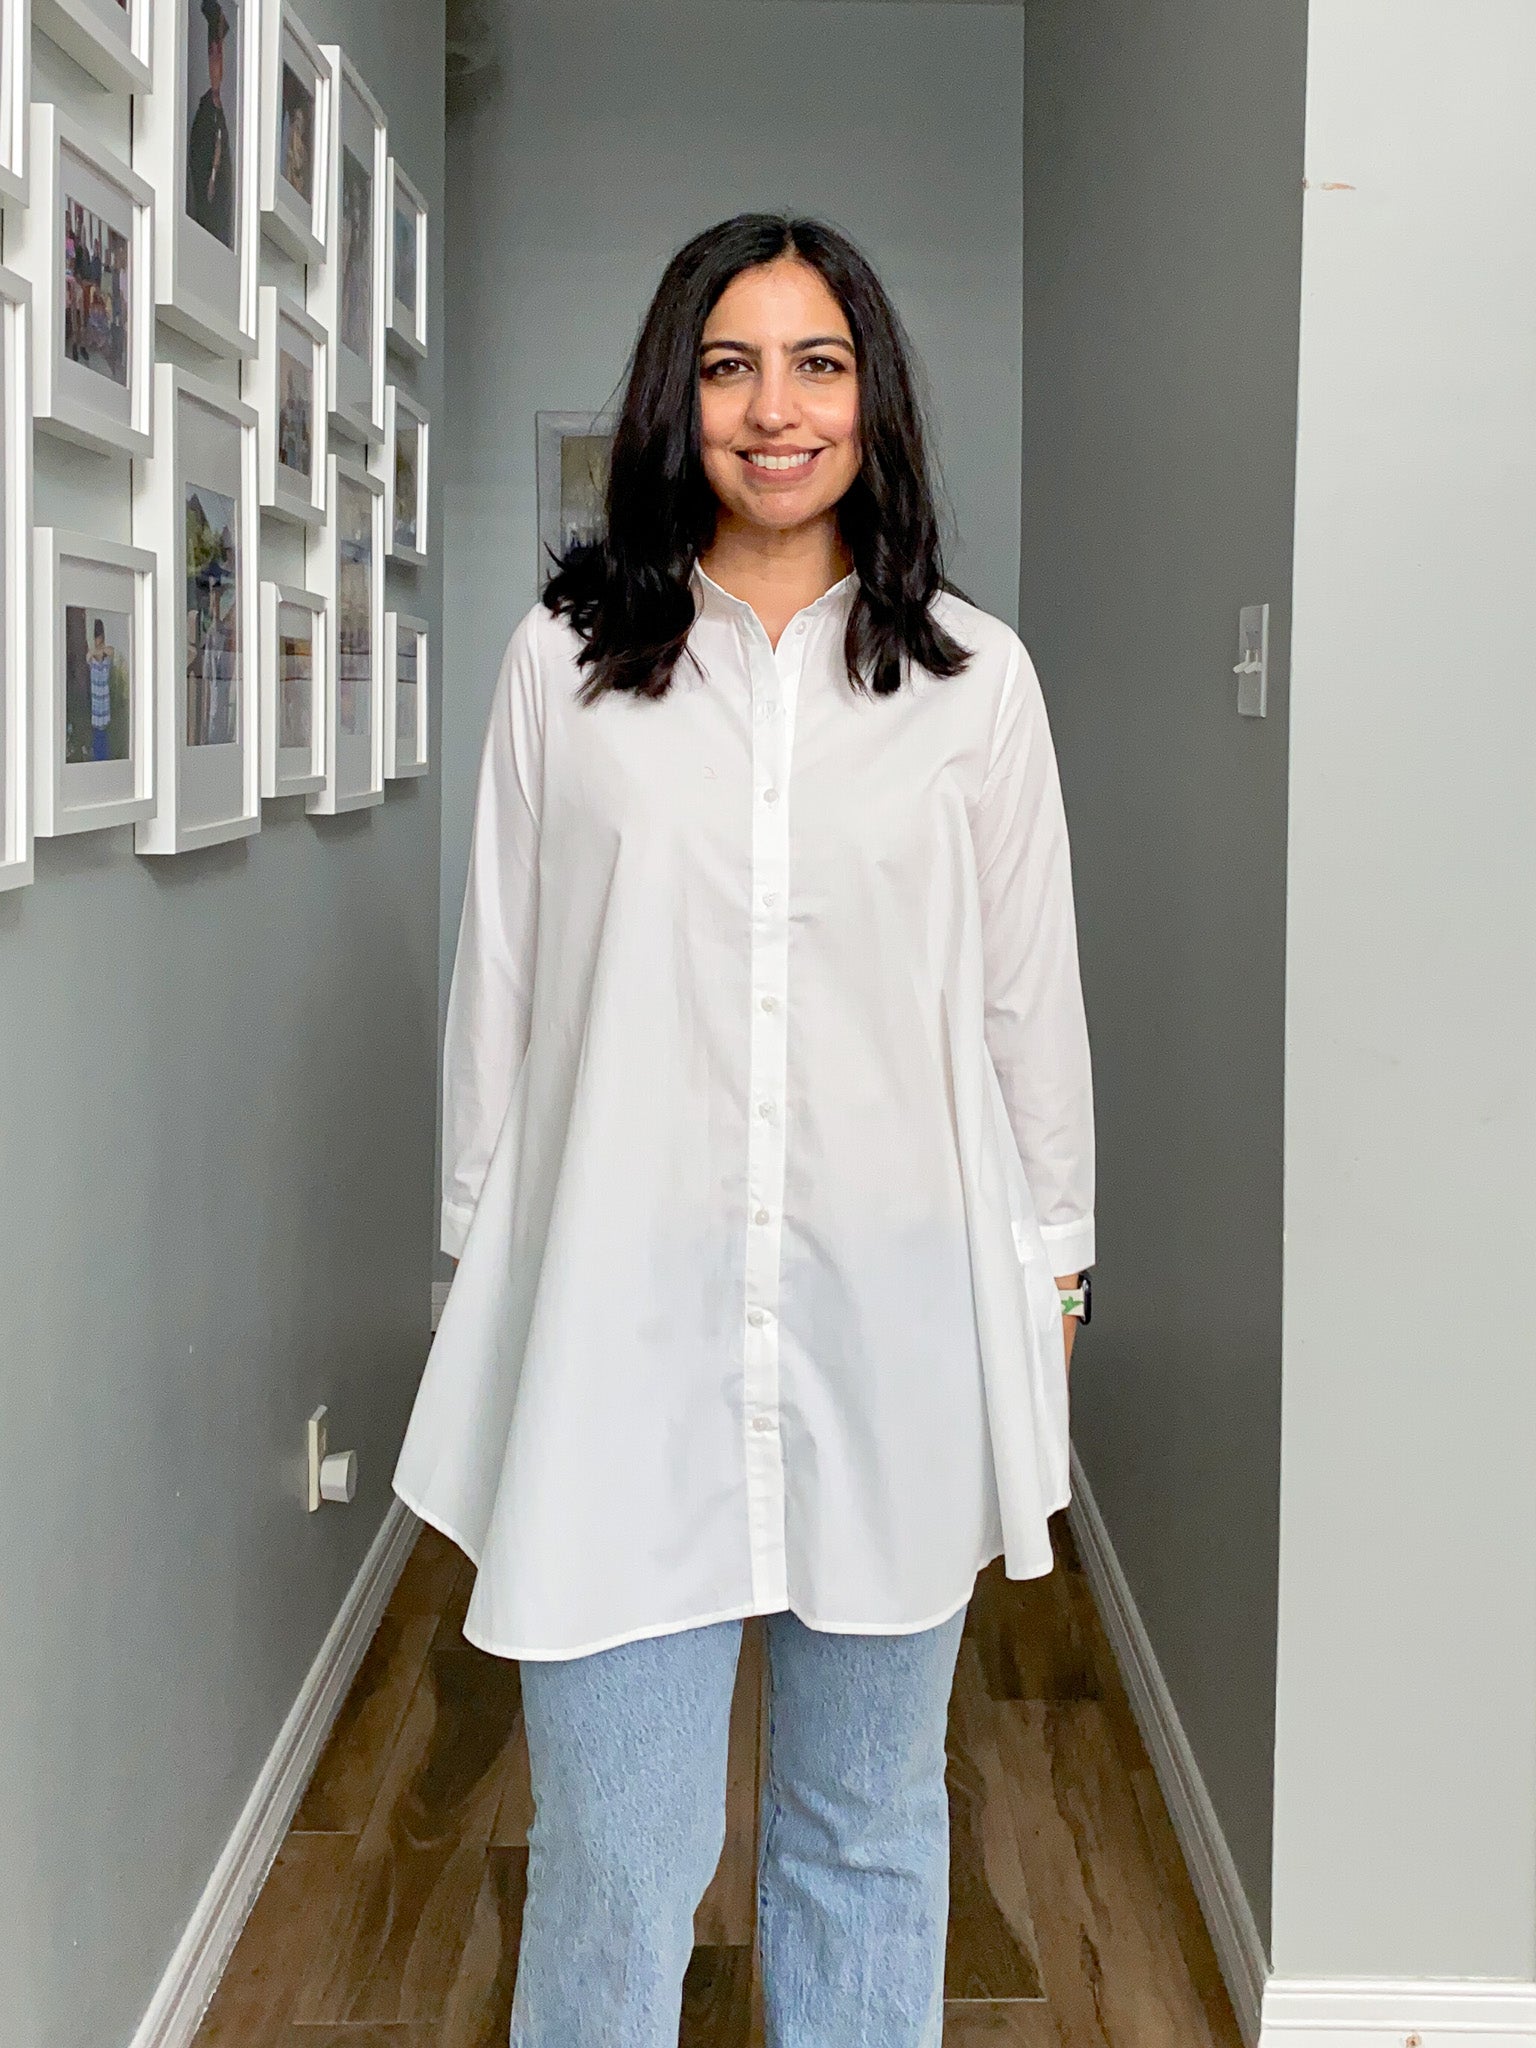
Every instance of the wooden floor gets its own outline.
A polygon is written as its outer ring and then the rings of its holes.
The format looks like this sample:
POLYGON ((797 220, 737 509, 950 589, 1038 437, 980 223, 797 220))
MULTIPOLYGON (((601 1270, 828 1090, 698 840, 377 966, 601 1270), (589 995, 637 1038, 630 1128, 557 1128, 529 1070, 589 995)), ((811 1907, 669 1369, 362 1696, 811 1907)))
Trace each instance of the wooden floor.
MULTIPOLYGON (((523 1899, 530 1800, 516 1665, 481 1654, 460 1635, 474 1569, 430 1528, 412 1555, 198 2036, 194 2048, 505 2048, 523 1899)), ((950 1714, 952 1867, 945 2048, 1241 2048, 1239 2037, 1181 1857, 1064 1521, 1057 1518, 1057 1570, 1044 1581, 1008 1582, 996 1563, 981 1575, 968 1617, 950 1714)), ((698 1916, 681 2033, 682 2048, 750 2048, 762 2038, 752 1967, 752 1878, 759 1757, 761 1642, 747 1625, 733 1720, 726 1851, 698 1916)))

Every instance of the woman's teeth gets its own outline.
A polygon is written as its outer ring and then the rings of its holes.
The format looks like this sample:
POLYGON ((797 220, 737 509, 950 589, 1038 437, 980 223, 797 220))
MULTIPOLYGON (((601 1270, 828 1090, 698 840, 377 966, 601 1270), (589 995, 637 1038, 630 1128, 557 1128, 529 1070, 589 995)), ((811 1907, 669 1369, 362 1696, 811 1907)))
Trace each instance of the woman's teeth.
POLYGON ((785 455, 773 455, 757 453, 748 453, 746 458, 749 463, 760 468, 772 470, 785 470, 804 466, 811 462, 818 451, 805 451, 800 453, 785 455))

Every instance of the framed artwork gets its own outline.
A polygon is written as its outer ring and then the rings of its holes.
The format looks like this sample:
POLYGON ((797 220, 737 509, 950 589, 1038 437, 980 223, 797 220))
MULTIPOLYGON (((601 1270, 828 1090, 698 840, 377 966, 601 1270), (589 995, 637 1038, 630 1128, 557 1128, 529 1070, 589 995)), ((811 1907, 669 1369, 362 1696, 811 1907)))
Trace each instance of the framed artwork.
POLYGON ((262 508, 314 527, 324 520, 328 414, 325 406, 327 337, 318 323, 296 303, 272 286, 262 285, 258 295, 258 352, 245 369, 245 394, 255 405, 258 415, 259 495, 262 508))
POLYGON ((383 591, 386 514, 386 485, 360 462, 333 452, 329 456, 328 517, 324 540, 311 551, 320 571, 316 585, 329 603, 330 621, 324 786, 308 798, 308 810, 318 814, 334 814, 381 802, 384 782, 384 620, 383 591))
POLYGON ((118 827, 147 819, 154 807, 155 556, 146 550, 46 526, 37 528, 34 543, 34 691, 36 830, 43 837, 118 827))
POLYGON ((414 566, 424 565, 428 558, 429 419, 426 413, 403 391, 391 384, 387 388, 382 470, 390 491, 387 552, 396 561, 414 566))
POLYGON ((255 699, 257 615, 256 560, 260 518, 257 494, 257 421, 254 409, 167 363, 156 366, 155 446, 148 460, 134 465, 134 539, 157 559, 154 813, 137 827, 136 850, 146 854, 176 854, 255 832, 260 823, 259 720, 255 699))
POLYGON ((384 641, 386 688, 385 723, 385 778, 398 779, 424 775, 428 765, 429 628, 425 620, 392 610, 386 612, 384 641))
POLYGON ((155 0, 153 38, 156 90, 134 107, 134 162, 156 189, 155 288, 157 302, 166 319, 213 352, 241 356, 254 353, 257 259, 255 151, 260 55, 258 37, 260 0, 155 0))
POLYGON ((539 564, 538 573, 540 584, 552 572, 553 559, 579 541, 594 539, 602 530, 609 455, 617 420, 613 413, 541 412, 536 413, 539 564))
POLYGON ((7 231, 15 266, 32 284, 32 370, 34 415, 39 427, 97 450, 142 454, 149 449, 153 402, 154 312, 152 279, 153 197, 151 186, 49 103, 35 103, 31 110, 31 203, 13 214, 7 231))
POLYGON ((319 264, 325 259, 331 122, 332 73, 316 42, 284 0, 269 0, 262 18, 259 173, 261 225, 296 261, 319 264))
POLYGON ((0 196, 25 205, 28 195, 30 67, 30 0, 5 0, 0 9, 0 196))
POLYGON ((26 280, 0 268, 0 892, 32 880, 32 782, 30 705, 32 457, 30 415, 30 290, 26 280))
POLYGON ((310 309, 329 335, 329 404, 333 422, 371 445, 381 444, 384 434, 386 215, 388 167, 387 131, 382 109, 339 44, 321 44, 331 77, 335 127, 328 168, 327 261, 310 269, 310 309))
POLYGON ((321 594, 264 579, 261 584, 261 795, 270 798, 311 794, 323 788, 328 640, 327 601, 321 594))
POLYGON ((152 0, 33 0, 33 22, 103 86, 112 91, 141 95, 152 91, 152 0))
POLYGON ((420 359, 427 355, 428 253, 428 215, 425 200, 392 155, 389 160, 387 210, 389 223, 387 303, 389 341, 407 355, 420 359))

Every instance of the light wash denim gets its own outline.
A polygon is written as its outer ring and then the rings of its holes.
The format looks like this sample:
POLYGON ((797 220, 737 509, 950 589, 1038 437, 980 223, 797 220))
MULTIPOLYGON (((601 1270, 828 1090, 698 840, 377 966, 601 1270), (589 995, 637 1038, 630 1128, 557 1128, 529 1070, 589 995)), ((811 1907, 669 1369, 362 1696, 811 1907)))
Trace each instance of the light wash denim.
MULTIPOLYGON (((786 1611, 766 1617, 770 1704, 758 1871, 758 1922, 769 2048, 940 2048, 948 1883, 945 1739, 948 1705, 965 1609, 933 1629, 896 1636, 815 1632, 786 1611)), ((529 1834, 528 1890, 511 2023, 511 2048, 677 2048, 682 1984, 693 1942, 693 1913, 716 1867, 723 1843, 728 1723, 742 1624, 731 1620, 565 1660, 525 1661, 520 1667, 536 1816, 529 1834)))

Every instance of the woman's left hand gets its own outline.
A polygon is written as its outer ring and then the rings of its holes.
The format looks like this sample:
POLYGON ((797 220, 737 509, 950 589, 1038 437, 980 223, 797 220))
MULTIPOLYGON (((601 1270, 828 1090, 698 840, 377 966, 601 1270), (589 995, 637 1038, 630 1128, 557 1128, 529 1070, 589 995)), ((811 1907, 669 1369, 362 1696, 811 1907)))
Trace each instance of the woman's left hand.
POLYGON ((1075 1314, 1063 1314, 1063 1329, 1066 1366, 1069 1375, 1075 1332, 1080 1320, 1075 1314))

